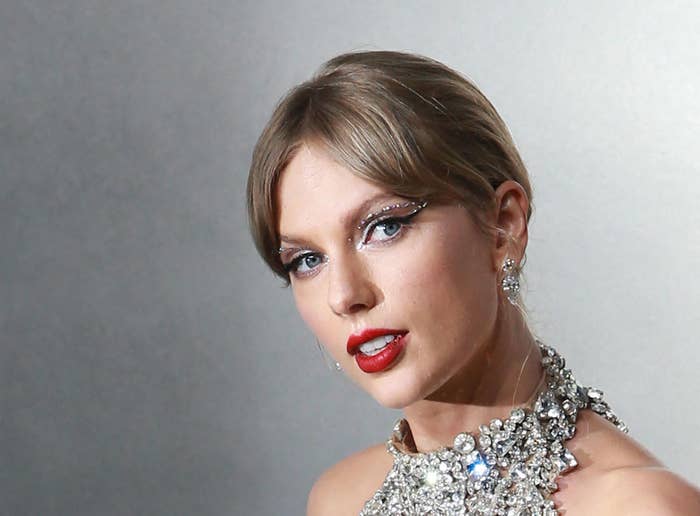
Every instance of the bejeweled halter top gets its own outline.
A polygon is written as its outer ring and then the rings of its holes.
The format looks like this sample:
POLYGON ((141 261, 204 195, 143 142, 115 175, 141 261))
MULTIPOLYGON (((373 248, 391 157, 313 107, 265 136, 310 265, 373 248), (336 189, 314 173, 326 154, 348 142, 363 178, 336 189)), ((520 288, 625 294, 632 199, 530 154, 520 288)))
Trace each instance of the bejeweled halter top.
POLYGON ((601 390, 583 387, 575 380, 562 357, 552 348, 539 342, 548 387, 537 396, 532 408, 514 408, 506 419, 494 419, 487 425, 481 425, 477 434, 461 433, 456 436, 452 447, 445 447, 429 453, 410 453, 405 443, 410 434, 408 423, 403 419, 397 422, 392 436, 387 443, 388 450, 394 457, 393 466, 379 490, 365 504, 359 516, 400 515, 414 516, 519 515, 554 516, 558 514, 549 495, 558 489, 556 479, 577 467, 577 460, 564 444, 574 436, 578 410, 590 409, 604 417, 626 433, 628 429, 604 400, 601 390))

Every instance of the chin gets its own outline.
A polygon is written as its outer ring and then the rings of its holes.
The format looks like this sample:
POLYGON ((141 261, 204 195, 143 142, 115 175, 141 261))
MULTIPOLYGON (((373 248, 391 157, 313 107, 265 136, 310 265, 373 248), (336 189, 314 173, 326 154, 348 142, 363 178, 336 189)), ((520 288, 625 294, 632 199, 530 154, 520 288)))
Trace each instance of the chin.
POLYGON ((383 407, 389 409, 394 409, 399 410, 403 409, 406 405, 402 399, 394 397, 384 396, 378 395, 372 396, 378 404, 383 407))
POLYGON ((427 374, 423 368, 419 368, 408 362, 403 362, 377 376, 373 375, 363 376, 367 374, 362 372, 360 376, 355 378, 358 385, 373 398, 380 405, 389 409, 401 410, 428 397, 440 385, 437 381, 441 376, 433 374, 427 374))
POLYGON ((416 386, 403 384, 399 381, 393 380, 387 378, 388 381, 382 385, 375 385, 372 389, 368 389, 368 393, 382 406, 389 409, 394 409, 401 410, 417 401, 420 401, 424 396, 417 392, 416 386))
POLYGON ((374 399, 383 407, 388 409, 392 409, 401 410, 408 406, 414 402, 414 400, 407 400, 403 397, 391 396, 373 395, 374 399))

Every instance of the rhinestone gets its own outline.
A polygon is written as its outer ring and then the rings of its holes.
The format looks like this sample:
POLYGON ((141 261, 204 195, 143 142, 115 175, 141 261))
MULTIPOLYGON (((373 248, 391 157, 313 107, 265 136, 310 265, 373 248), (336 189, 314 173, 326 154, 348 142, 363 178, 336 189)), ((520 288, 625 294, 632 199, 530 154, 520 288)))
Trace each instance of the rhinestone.
POLYGON ((581 387, 575 380, 570 370, 564 368, 565 360, 551 348, 539 343, 547 376, 547 390, 540 394, 531 408, 514 408, 506 420, 494 419, 479 428, 475 436, 466 432, 456 435, 453 448, 442 448, 434 452, 410 454, 402 452, 403 446, 398 446, 411 433, 408 423, 402 420, 398 422, 386 449, 393 455, 394 463, 382 486, 365 505, 360 516, 412 514, 416 516, 439 515, 461 516, 481 514, 535 516, 556 516, 557 512, 549 495, 558 489, 557 479, 577 466, 577 460, 564 444, 575 434, 578 409, 589 408, 600 414, 624 432, 628 429, 603 399, 602 390, 581 387), (474 449, 478 441, 481 451, 474 449))
POLYGON ((561 409, 557 406, 553 406, 548 409, 546 413, 548 417, 552 419, 556 419, 560 417, 561 415, 561 409))
POLYGON ((485 454, 485 459, 488 465, 492 466, 498 463, 498 459, 496 455, 493 451, 490 451, 485 454))
POLYGON ((607 409, 607 405, 604 403, 594 403, 592 404, 591 405, 591 409, 597 413, 601 414, 605 413, 607 409))
POLYGON ((399 419, 395 424, 393 428, 393 435, 396 440, 401 441, 405 438, 406 433, 407 429, 407 422, 403 419, 399 419))
POLYGON ((474 450, 466 456, 466 460, 467 464, 480 460, 481 456, 481 454, 476 450, 474 450))
POLYGON ((438 451, 438 458, 442 461, 449 461, 453 460, 454 456, 454 453, 448 448, 443 448, 438 451))
POLYGON ((572 453, 568 450, 566 448, 560 458, 566 465, 566 470, 572 469, 572 468, 576 467, 578 463, 576 459, 572 453))
POLYGON ((596 401, 601 400, 603 396, 603 392, 600 390, 592 388, 587 389, 587 394, 590 399, 596 401))
POLYGON ((515 443, 515 439, 508 438, 497 442, 494 445, 494 449, 498 455, 504 455, 509 452, 515 443))
POLYGON ((567 399, 562 402, 562 407, 564 411, 568 416, 572 416, 576 413, 577 409, 574 403, 567 399))
POLYGON ((439 476, 438 472, 434 470, 430 470, 426 472, 424 479, 424 483, 431 486, 435 485, 437 483, 439 476))
POLYGON ((525 411, 521 408, 516 408, 511 411, 510 419, 514 422, 517 423, 521 423, 525 418, 525 411))
POLYGON ((491 438, 487 435, 481 435, 479 438, 479 445, 482 449, 486 449, 490 447, 491 445, 491 438))
POLYGON ((471 452, 474 448, 476 443, 474 438, 471 434, 465 433, 461 433, 456 436, 454 443, 454 448, 459 451, 465 453, 471 452))
POLYGON ((477 459, 469 463, 467 470, 471 478, 476 479, 480 478, 488 474, 489 471, 489 467, 480 455, 477 459))

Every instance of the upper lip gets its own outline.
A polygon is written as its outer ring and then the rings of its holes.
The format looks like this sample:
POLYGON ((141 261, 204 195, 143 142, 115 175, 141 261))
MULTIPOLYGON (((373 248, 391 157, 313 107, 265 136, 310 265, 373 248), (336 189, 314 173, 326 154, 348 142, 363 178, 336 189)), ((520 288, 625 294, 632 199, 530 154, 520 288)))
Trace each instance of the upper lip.
POLYGON ((356 332, 350 335, 347 342, 347 352, 352 355, 356 354, 358 351, 360 346, 366 342, 377 337, 385 335, 403 335, 408 332, 405 330, 400 330, 380 328, 369 328, 356 332))

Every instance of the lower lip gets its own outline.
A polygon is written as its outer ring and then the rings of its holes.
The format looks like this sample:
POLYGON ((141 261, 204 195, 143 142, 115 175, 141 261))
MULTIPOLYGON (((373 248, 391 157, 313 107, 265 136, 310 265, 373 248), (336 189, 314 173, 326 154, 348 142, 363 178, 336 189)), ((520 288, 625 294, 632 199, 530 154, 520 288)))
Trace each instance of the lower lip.
POLYGON ((354 357, 358 366, 361 370, 367 373, 374 373, 386 370, 389 367, 395 362, 405 347, 407 334, 398 337, 386 345, 382 351, 372 356, 365 355, 359 351, 354 357))

